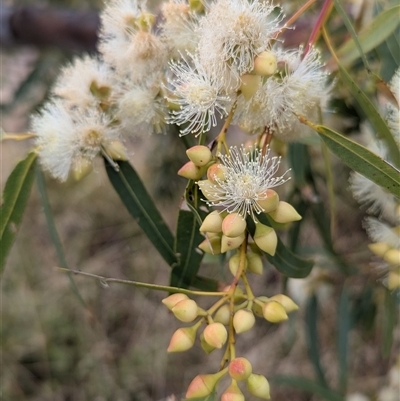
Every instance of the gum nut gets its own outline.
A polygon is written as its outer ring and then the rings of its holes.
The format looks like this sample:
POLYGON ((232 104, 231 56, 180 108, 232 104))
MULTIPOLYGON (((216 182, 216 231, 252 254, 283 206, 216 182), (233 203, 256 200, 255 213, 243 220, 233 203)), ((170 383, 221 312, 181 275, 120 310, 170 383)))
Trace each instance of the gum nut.
POLYGON ((250 394, 259 398, 264 399, 270 399, 270 387, 268 381, 264 376, 257 374, 252 373, 247 380, 247 388, 250 394))
POLYGON ((378 242, 376 243, 372 243, 368 245, 368 247, 372 253, 373 253, 377 256, 383 257, 383 256, 390 248, 390 247, 387 243, 383 242, 378 242))
POLYGON ((254 62, 254 67, 253 72, 258 75, 264 76, 268 76, 272 75, 276 72, 277 68, 277 61, 275 56, 272 52, 268 51, 264 51, 255 57, 254 62))
POLYGON ((177 319, 183 322, 191 322, 198 317, 198 307, 196 302, 190 299, 185 299, 183 300, 178 302, 171 310, 177 319))
POLYGON ((202 243, 198 245, 198 248, 205 252, 206 253, 216 255, 221 253, 221 238, 218 236, 214 236, 212 237, 206 238, 202 243))
POLYGON ((263 209, 264 213, 269 213, 277 208, 277 207, 279 203, 279 196, 275 191, 271 189, 268 189, 259 196, 263 199, 261 199, 257 200, 258 205, 263 209))
POLYGON ((81 159, 75 163, 72 170, 73 176, 75 180, 75 181, 79 181, 92 172, 93 168, 93 166, 91 162, 86 159, 81 159))
POLYGON ((227 337, 227 331, 225 327, 222 323, 215 322, 210 324, 204 329, 203 335, 204 333, 204 338, 207 343, 213 347, 220 349, 226 343, 227 337))
POLYGON ((262 308, 264 318, 268 321, 272 323, 278 323, 284 321, 288 319, 288 316, 283 306, 283 305, 276 301, 269 301, 265 303, 264 304, 262 308))
POLYGON ((280 303, 284 308, 287 314, 288 313, 295 311, 299 309, 298 305, 290 298, 287 296, 283 294, 278 294, 271 297, 270 300, 276 301, 280 303))
POLYGON ((275 255, 278 239, 275 230, 272 228, 264 225, 260 223, 257 223, 255 233, 253 239, 257 246, 263 251, 273 256, 275 255))
POLYGON ((188 399, 205 397, 211 394, 215 387, 217 383, 223 375, 222 372, 217 372, 219 373, 211 374, 199 375, 194 378, 190 384, 187 391, 186 396, 188 399))
POLYGON ((398 289, 396 288, 400 288, 400 269, 393 269, 395 270, 390 270, 388 274, 388 278, 387 285, 389 290, 392 291, 398 289))
POLYGON ((219 181, 224 181, 226 177, 226 172, 227 170, 225 166, 221 164, 217 163, 210 166, 207 171, 207 177, 209 181, 215 184, 217 182, 216 179, 217 177, 219 181))
POLYGON ((221 401, 245 401, 245 398, 243 394, 237 384, 233 379, 231 383, 228 387, 223 393, 221 396, 221 401))
POLYGON ((180 293, 175 293, 162 300, 162 303, 170 310, 179 302, 183 300, 188 299, 188 296, 184 294, 180 293))
POLYGON ((389 249, 383 256, 383 258, 389 265, 394 266, 398 266, 400 263, 400 250, 396 249, 392 248, 394 249, 389 249))
MULTIPOLYGON (((240 253, 236 253, 230 258, 228 263, 229 265, 229 269, 233 276, 235 276, 239 268, 240 262, 240 253)), ((247 261, 245 258, 245 265, 243 270, 245 271, 247 267, 247 261)))
POLYGON ((233 319, 233 324, 235 331, 239 334, 245 332, 249 330, 254 326, 255 322, 255 318, 253 312, 249 310, 245 309, 241 309, 236 312, 233 319))
POLYGON ((195 165, 200 167, 204 166, 210 162, 212 158, 212 154, 210 150, 207 146, 199 145, 197 145, 190 148, 186 151, 186 153, 188 157, 195 165))
POLYGON ((247 380, 248 378, 252 373, 252 365, 246 358, 240 357, 234 359, 230 362, 228 370, 229 374, 232 378, 233 379, 238 381, 247 380))
POLYGON ((201 180, 197 182, 197 183, 202 193, 207 200, 217 203, 219 201, 220 195, 218 195, 220 190, 220 187, 216 184, 208 180, 201 180))
POLYGON ((200 344, 203 350, 208 354, 215 350, 215 347, 213 347, 206 342, 204 338, 204 334, 202 332, 200 335, 200 344))
POLYGON ((251 252, 251 251, 247 253, 247 270, 255 274, 260 275, 263 273, 263 264, 261 256, 257 253, 251 252))
POLYGON ((221 253, 224 253, 231 250, 237 249, 243 242, 245 238, 245 234, 243 232, 242 234, 236 237, 228 237, 224 235, 222 235, 221 242, 221 253))
POLYGON ((261 76, 258 75, 246 74, 242 76, 241 75, 241 80, 240 91, 244 98, 247 100, 251 99, 252 96, 256 93, 259 88, 261 84, 261 76))
POLYGON ((245 231, 246 227, 246 222, 244 218, 238 213, 233 213, 229 214, 223 219, 222 224, 222 231, 225 236, 230 237, 237 237, 241 235, 245 231))
POLYGON ((193 327, 187 327, 185 328, 180 328, 174 332, 172 336, 168 347, 166 351, 170 353, 173 352, 183 352, 193 347, 195 340, 197 330, 193 327))
POLYGON ((105 148, 105 150, 106 154, 110 156, 113 160, 121 160, 125 161, 128 159, 125 146, 119 141, 111 141, 105 148))
POLYGON ((280 201, 277 207, 277 208, 270 212, 269 213, 269 214, 275 222, 280 223, 287 223, 301 220, 302 218, 295 209, 295 208, 288 203, 283 201, 280 201))
MULTIPOLYGON (((256 316, 264 318, 263 317, 262 304, 261 306, 258 302, 254 302, 252 306, 252 310, 256 316)), ((264 302, 262 303, 269 301, 269 298, 265 296, 260 296, 256 298, 259 301, 264 302)))
POLYGON ((192 161, 188 161, 185 165, 181 167, 177 174, 185 178, 193 180, 197 180, 201 178, 205 173, 205 169, 201 167, 196 166, 192 161))
POLYGON ((224 325, 228 325, 229 324, 230 316, 230 310, 229 305, 225 304, 219 308, 214 317, 214 321, 220 323, 224 325))
POLYGON ((222 222, 223 220, 221 214, 217 211, 213 211, 205 217, 204 221, 203 221, 201 226, 200 229, 201 232, 207 232, 218 233, 222 232, 222 222))

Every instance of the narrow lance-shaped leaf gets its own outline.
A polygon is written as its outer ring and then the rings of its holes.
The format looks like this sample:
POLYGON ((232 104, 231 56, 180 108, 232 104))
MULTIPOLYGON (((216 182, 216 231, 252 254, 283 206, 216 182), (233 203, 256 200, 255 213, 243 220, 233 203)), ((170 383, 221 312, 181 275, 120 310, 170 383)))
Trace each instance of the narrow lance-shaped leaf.
POLYGON ((167 263, 172 267, 176 265, 178 261, 174 251, 174 237, 162 217, 133 167, 128 162, 122 161, 118 161, 119 170, 117 172, 105 159, 107 174, 114 188, 129 212, 135 219, 141 228, 167 263))
POLYGON ((0 274, 3 270, 6 259, 17 234, 28 200, 34 178, 35 164, 37 157, 37 153, 30 152, 25 159, 18 163, 10 175, 4 188, 2 204, 0 208, 0 274))
POLYGON ((390 351, 392 347, 393 343, 394 330, 398 319, 398 312, 397 307, 395 301, 395 292, 391 293, 389 290, 385 290, 384 299, 384 309, 382 312, 382 332, 383 336, 382 347, 383 355, 386 357, 390 355, 390 351))

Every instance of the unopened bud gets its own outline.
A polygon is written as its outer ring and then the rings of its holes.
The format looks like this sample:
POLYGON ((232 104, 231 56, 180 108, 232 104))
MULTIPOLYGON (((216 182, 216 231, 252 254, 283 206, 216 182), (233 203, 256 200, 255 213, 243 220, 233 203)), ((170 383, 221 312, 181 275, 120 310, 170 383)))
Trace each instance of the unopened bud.
POLYGON ((229 305, 225 304, 219 308, 214 317, 214 321, 217 322, 224 324, 222 325, 227 325, 229 324, 230 316, 230 310, 229 305))
POLYGON ((208 235, 206 239, 200 244, 199 243, 198 248, 202 250, 206 253, 216 255, 221 253, 221 238, 218 236, 212 236, 208 235))
POLYGON ((172 336, 168 347, 166 352, 183 352, 193 347, 198 327, 197 323, 195 326, 190 327, 180 328, 174 332, 172 336))
POLYGON ((227 331, 225 327, 222 323, 215 322, 210 324, 204 329, 203 335, 204 333, 204 338, 207 343, 213 347, 220 349, 226 343, 227 337, 227 331))
POLYGON ((205 341, 204 335, 202 332, 200 335, 200 344, 203 350, 208 354, 209 354, 216 349, 216 348, 210 345, 205 341))
POLYGON ((266 320, 272 323, 278 323, 282 321, 288 320, 288 316, 283 306, 279 302, 275 301, 269 301, 265 303, 264 304, 262 308, 263 310, 263 315, 266 320))
POLYGON ((73 172, 73 176, 76 181, 79 181, 90 173, 93 169, 92 163, 87 160, 82 158, 74 164, 72 171, 73 172))
POLYGON ((204 10, 204 5, 202 1, 200 0, 189 0, 189 2, 190 10, 197 13, 202 13, 204 10))
POLYGON ((105 146, 105 150, 106 154, 112 158, 114 160, 121 160, 125 161, 128 159, 125 146, 119 141, 112 141, 105 146))
POLYGON ((261 301, 259 302, 254 302, 252 306, 252 310, 256 316, 261 317, 263 317, 263 311, 262 309, 263 303, 269 301, 269 298, 265 296, 260 296, 256 298, 257 301, 261 301), (259 303, 262 302, 262 304, 259 303))
POLYGON ((254 67, 253 72, 258 75, 264 76, 268 76, 272 75, 276 72, 277 68, 277 61, 275 56, 272 52, 268 51, 264 51, 254 58, 254 67))
POLYGON ((383 242, 376 242, 378 243, 374 243, 368 244, 368 248, 377 256, 383 257, 383 256, 390 248, 390 247, 387 243, 383 242))
POLYGON ((222 231, 225 236, 230 237, 237 237, 244 233, 244 232, 246 228, 246 222, 242 216, 238 213, 231 213, 226 216, 223 220, 222 225, 222 231))
POLYGON ((269 213, 277 208, 277 207, 279 203, 279 196, 275 191, 271 189, 267 189, 264 193, 259 196, 262 198, 266 197, 263 199, 257 200, 258 205, 263 209, 264 213, 269 213))
POLYGON ((226 172, 227 170, 225 166, 221 164, 217 163, 210 166, 207 171, 207 177, 210 182, 215 183, 217 182, 216 178, 218 178, 218 180, 223 181, 226 179, 226 172))
POLYGON ((224 370, 214 374, 197 375, 192 381, 189 386, 186 394, 186 398, 190 399, 195 398, 200 398, 205 397, 211 394, 219 380, 226 374, 226 370, 224 370))
POLYGON ((237 384, 235 380, 232 380, 231 384, 229 386, 223 393, 221 396, 221 401, 245 401, 245 398, 243 394, 237 384))
POLYGON ((283 294, 278 294, 271 297, 270 300, 279 302, 284 308, 287 314, 288 313, 295 311, 299 309, 298 305, 290 298, 287 296, 283 294))
MULTIPOLYGON (((243 289, 241 287, 237 286, 236 285, 234 292, 234 300, 235 302, 243 300, 245 298, 243 289)), ((229 292, 231 288, 230 284, 223 289, 223 292, 229 292)))
POLYGON ((250 394, 259 398, 264 399, 270 399, 270 387, 268 381, 264 376, 257 374, 252 373, 247 380, 247 388, 250 394))
POLYGON ((295 221, 298 221, 302 219, 301 215, 295 210, 295 208, 288 203, 283 201, 280 201, 278 205, 273 211, 269 212, 269 214, 275 222, 280 223, 287 223, 295 221))
POLYGON ((259 248, 272 256, 275 254, 278 240, 276 233, 274 229, 268 226, 264 225, 260 223, 257 223, 255 232, 254 237, 254 241, 259 248))
POLYGON ((185 299, 180 301, 175 305, 173 306, 171 310, 177 319, 183 322, 191 322, 198 317, 198 308, 197 303, 193 300, 189 299, 185 299))
POLYGON ((221 253, 224 253, 238 248, 243 242, 245 238, 245 234, 243 232, 242 234, 236 237, 227 237, 226 235, 222 235, 221 242, 221 253))
POLYGON ((212 158, 212 154, 210 150, 207 146, 200 145, 196 145, 186 150, 186 153, 188 157, 195 165, 200 167, 204 166, 210 162, 212 158))
POLYGON ((219 197, 217 193, 218 188, 219 188, 218 184, 213 183, 209 180, 201 180, 197 182, 197 184, 203 194, 207 199, 208 200, 212 202, 217 202, 219 201, 219 197))
MULTIPOLYGON (((239 268, 240 262, 240 253, 235 253, 229 260, 229 269, 233 276, 235 276, 239 268)), ((247 265, 247 261, 245 258, 245 263, 243 269, 244 270, 246 270, 247 265)))
POLYGON ((246 74, 242 76, 241 77, 241 82, 240 89, 241 93, 246 100, 249 100, 256 93, 259 88, 261 84, 261 76, 258 75, 246 74))
POLYGON ((218 233, 222 232, 222 222, 223 220, 221 215, 218 211, 214 211, 212 212, 206 216, 200 228, 201 233, 202 232, 209 232, 218 233))
POLYGON ((205 168, 196 166, 192 161, 188 161, 185 165, 181 167, 177 174, 185 178, 193 180, 197 180, 201 178, 205 173, 205 168))
POLYGON ((249 330, 254 326, 255 322, 255 318, 253 312, 249 310, 245 309, 239 309, 235 314, 233 318, 233 325, 235 330, 237 334, 245 332, 249 330))
POLYGON ((247 270, 248 270, 255 274, 260 275, 263 273, 263 264, 261 256, 257 253, 251 252, 251 251, 247 253, 247 270))
POLYGON ((248 378, 252 373, 252 365, 246 358, 240 357, 232 360, 229 365, 228 371, 230 375, 233 379, 238 381, 247 380, 248 378))
POLYGON ((390 291, 397 290, 395 289, 400 288, 400 270, 398 267, 397 269, 393 269, 389 271, 388 276, 387 286, 390 291))
POLYGON ((389 265, 394 266, 398 266, 400 263, 400 250, 392 248, 393 249, 389 249, 383 256, 383 258, 389 265))
POLYGON ((170 310, 179 302, 183 300, 188 299, 188 296, 184 294, 180 293, 175 293, 162 300, 162 303, 170 310))

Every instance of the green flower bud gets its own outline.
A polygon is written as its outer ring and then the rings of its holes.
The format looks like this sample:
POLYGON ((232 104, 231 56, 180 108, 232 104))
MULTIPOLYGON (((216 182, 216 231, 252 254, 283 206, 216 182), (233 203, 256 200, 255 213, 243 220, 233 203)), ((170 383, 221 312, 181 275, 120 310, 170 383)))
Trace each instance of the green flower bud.
MULTIPOLYGON (((258 305, 260 304, 256 302, 254 302, 252 306, 252 310, 256 316, 261 317, 263 317, 262 305, 258 305)), ((256 298, 259 301, 264 302, 262 303, 269 301, 269 298, 265 296, 261 296, 256 298)))
POLYGON ((247 253, 247 270, 255 274, 260 275, 263 273, 263 264, 261 256, 257 253, 251 252, 251 251, 247 253))
POLYGON ((202 243, 198 245, 198 248, 202 250, 206 253, 216 255, 221 253, 221 238, 218 236, 212 236, 208 235, 208 239, 207 237, 202 243))
POLYGON ((245 398, 243 394, 237 384, 235 380, 232 380, 231 384, 229 386, 223 393, 221 396, 221 401, 245 401, 245 398))
POLYGON ((240 214, 236 213, 233 213, 229 214, 223 219, 222 224, 222 231, 225 236, 230 237, 237 237, 244 233, 244 232, 246 228, 246 222, 240 214))
POLYGON ((196 335, 199 325, 195 325, 191 327, 180 328, 174 332, 172 336, 168 347, 166 351, 170 353, 173 352, 183 352, 193 347, 195 340, 196 335))
MULTIPOLYGON (((230 258, 228 263, 229 265, 229 269, 233 276, 235 276, 239 268, 240 262, 240 253, 236 253, 230 258)), ((245 263, 244 270, 246 269, 247 265, 247 261, 245 258, 245 263)))
POLYGON ((210 345, 205 341, 204 335, 202 332, 200 335, 200 344, 202 348, 206 353, 207 354, 209 354, 216 349, 216 348, 210 345))
POLYGON ((241 77, 241 82, 240 89, 241 93, 246 100, 250 100, 252 96, 256 93, 259 88, 261 84, 261 76, 258 75, 246 74, 242 76, 241 77))
POLYGON ((265 303, 264 304, 262 308, 264 318, 268 321, 272 323, 278 323, 284 321, 288 319, 288 316, 283 306, 279 302, 275 301, 269 301, 265 303))
POLYGON ((277 61, 275 56, 272 52, 268 51, 264 51, 259 54, 256 58, 255 56, 253 73, 259 75, 264 76, 268 76, 272 75, 276 72, 277 68, 277 61))
POLYGON ((270 387, 268 381, 264 376, 252 373, 247 380, 247 388, 250 394, 259 398, 264 399, 270 399, 270 387))
POLYGON ((277 294, 270 298, 271 301, 276 301, 280 303, 284 308, 287 314, 288 313, 295 311, 299 309, 298 305, 290 298, 287 296, 283 294, 277 294))
POLYGON ((202 224, 200 228, 201 233, 202 232, 209 232, 218 233, 222 232, 222 222, 223 220, 221 215, 218 211, 214 211, 207 215, 202 224))
MULTIPOLYGON (((234 293, 234 301, 237 302, 241 301, 241 300, 245 299, 244 292, 242 288, 238 286, 236 286, 234 293)), ((224 287, 223 292, 229 292, 231 287, 229 284, 228 286, 224 287)))
POLYGON ((203 335, 204 333, 204 338, 207 343, 213 347, 220 349, 226 343, 227 339, 227 331, 224 325, 220 323, 216 322, 208 325, 204 330, 203 335))
POLYGON ((257 200, 258 205, 264 210, 264 213, 269 213, 277 208, 279 203, 279 196, 275 191, 271 189, 267 189, 264 193, 260 195, 260 197, 264 197, 265 195, 265 199, 263 199, 257 200))
POLYGON ((222 325, 227 325, 229 324, 230 316, 230 310, 229 305, 225 304, 219 308, 214 317, 214 321, 217 322, 224 324, 222 325))
POLYGON ((292 206, 288 203, 283 201, 279 201, 277 208, 272 211, 268 213, 276 223, 287 223, 295 221, 301 220, 302 218, 294 208, 293 206, 292 206))
POLYGON ((226 371, 224 370, 214 374, 197 375, 192 381, 189 386, 186 394, 186 398, 190 399, 195 398, 200 398, 205 397, 211 394, 221 377, 225 375, 226 371))
POLYGON ((180 301, 173 306, 171 310, 177 319, 183 322, 191 322, 198 317, 198 307, 196 302, 190 299, 185 299, 180 301))
POLYGON ((177 174, 185 178, 193 180, 197 180, 201 178, 205 173, 205 168, 196 166, 192 161, 188 161, 185 165, 181 167, 177 174))
POLYGON ((378 242, 376 243, 372 243, 368 245, 368 248, 377 256, 383 257, 383 256, 390 248, 390 247, 387 243, 383 242, 378 242))
POLYGON ((276 233, 274 229, 268 226, 266 226, 260 223, 257 223, 255 233, 253 239, 257 246, 262 250, 272 256, 275 254, 278 241, 276 233))
POLYGON ((212 158, 212 154, 210 149, 206 146, 201 145, 197 145, 190 148, 186 151, 186 153, 188 157, 196 166, 200 167, 204 166, 210 162, 212 158))
POLYGON ((179 302, 186 299, 189 299, 187 295, 180 293, 175 293, 162 300, 162 303, 170 310, 179 302))
POLYGON ((400 263, 400 250, 396 249, 392 248, 394 249, 389 249, 383 256, 383 258, 389 265, 394 266, 398 266, 400 263))
POLYGON ((228 237, 224 235, 222 235, 221 242, 221 253, 224 253, 231 250, 237 249, 243 242, 245 238, 245 234, 243 232, 242 234, 236 237, 228 237))
POLYGON ((228 371, 230 375, 233 379, 238 381, 247 380, 252 373, 252 365, 246 358, 240 357, 232 360, 229 365, 228 371))
POLYGON ((233 325, 235 330, 237 334, 245 332, 249 330, 254 326, 255 322, 255 318, 253 312, 249 310, 245 309, 240 309, 234 314, 233 321, 233 325))

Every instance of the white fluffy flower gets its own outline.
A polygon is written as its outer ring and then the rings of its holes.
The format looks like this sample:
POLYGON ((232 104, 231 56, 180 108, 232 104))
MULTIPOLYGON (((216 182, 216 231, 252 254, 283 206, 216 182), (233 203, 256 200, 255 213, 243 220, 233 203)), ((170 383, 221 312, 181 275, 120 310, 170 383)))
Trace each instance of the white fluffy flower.
POLYGON ((207 14, 200 23, 199 33, 200 39, 198 48, 199 56, 202 64, 218 74, 224 73, 227 67, 231 70, 232 74, 237 77, 253 70, 254 58, 261 52, 270 48, 270 41, 280 29, 281 14, 271 15, 276 7, 268 1, 248 0, 220 0, 211 5, 207 14))
POLYGON ((212 127, 217 125, 217 114, 222 118, 228 114, 228 110, 231 104, 231 98, 223 92, 221 81, 215 76, 208 74, 200 63, 197 58, 190 55, 191 63, 183 57, 180 62, 173 62, 169 65, 175 78, 169 79, 172 95, 167 99, 181 107, 178 111, 172 110, 168 122, 179 125, 189 124, 181 130, 181 135, 192 133, 198 134, 209 131, 212 127))
POLYGON ((217 206, 231 213, 237 212, 243 216, 250 215, 256 222, 255 213, 259 214, 265 210, 257 202, 267 198, 267 189, 273 188, 283 184, 291 178, 286 176, 289 170, 279 176, 275 176, 279 168, 281 157, 269 157, 269 148, 264 156, 261 150, 257 149, 247 150, 243 148, 230 147, 229 155, 219 155, 222 162, 225 167, 224 176, 224 180, 216 177, 214 179, 216 183, 204 193, 206 197, 213 200, 205 200, 209 206, 217 206))
POLYGON ((400 67, 395 73, 391 80, 389 85, 391 90, 394 95, 397 102, 397 105, 390 104, 387 106, 388 110, 387 119, 388 125, 394 136, 394 138, 398 146, 400 147, 400 111, 399 107, 400 103, 400 67))
POLYGON ((377 219, 372 217, 365 218, 364 227, 368 235, 373 242, 381 242, 385 243, 389 245, 393 248, 398 249, 400 248, 400 236, 398 232, 394 228, 387 224, 377 219))
POLYGON ((89 162, 100 152, 102 148, 106 148, 111 142, 118 139, 117 132, 114 128, 111 128, 111 122, 107 116, 96 109, 89 109, 82 111, 66 109, 61 101, 56 101, 46 105, 41 114, 32 118, 32 129, 36 135, 36 143, 41 164, 47 170, 55 177, 62 181, 66 180, 71 169, 85 161, 89 162))

